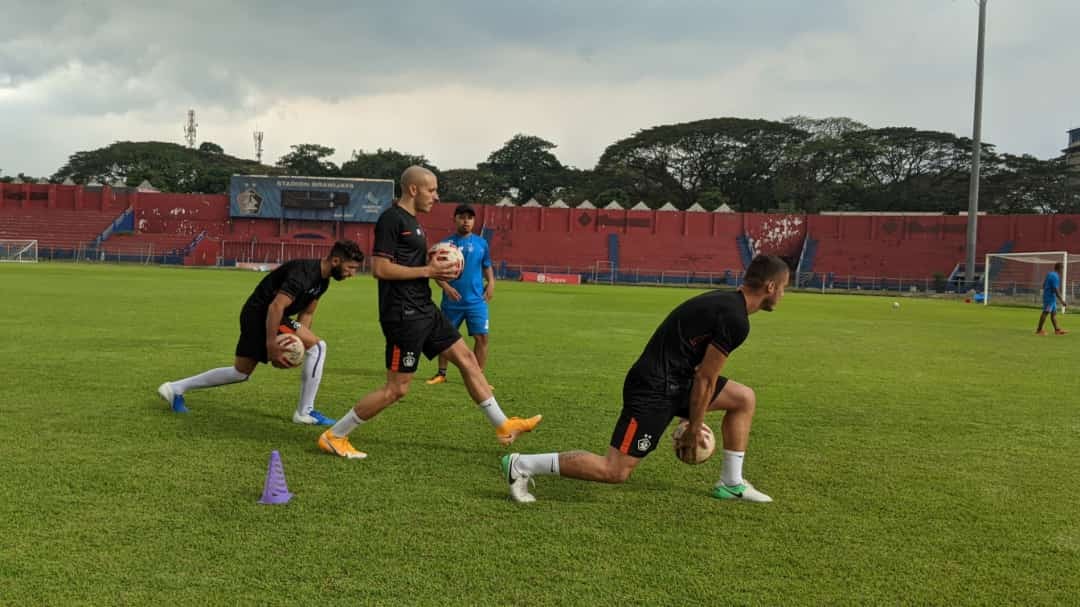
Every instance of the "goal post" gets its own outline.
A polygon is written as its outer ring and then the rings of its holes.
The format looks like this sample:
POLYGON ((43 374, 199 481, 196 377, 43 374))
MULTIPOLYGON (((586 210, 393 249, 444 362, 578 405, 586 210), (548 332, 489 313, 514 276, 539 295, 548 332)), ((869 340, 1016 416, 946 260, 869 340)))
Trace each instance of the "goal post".
POLYGON ((24 239, 0 239, 0 262, 34 263, 38 261, 38 241, 35 239, 30 240, 24 239))
POLYGON ((1062 296, 1068 301, 1072 299, 1069 278, 1080 276, 1080 256, 1063 251, 1046 251, 1042 252, 1008 253, 993 253, 985 255, 983 295, 983 304, 988 305, 996 304, 1041 307, 1043 285, 1046 275, 1053 270, 1056 264, 1061 263, 1063 268, 1060 278, 1062 296))

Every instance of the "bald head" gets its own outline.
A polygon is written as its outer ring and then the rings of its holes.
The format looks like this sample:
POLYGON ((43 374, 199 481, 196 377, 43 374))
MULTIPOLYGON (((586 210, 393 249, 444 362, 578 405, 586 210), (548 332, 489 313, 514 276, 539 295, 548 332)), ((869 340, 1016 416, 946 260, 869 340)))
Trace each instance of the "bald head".
POLYGON ((410 185, 414 185, 421 187, 430 179, 435 179, 434 173, 427 168, 417 165, 412 165, 403 172, 401 178, 401 188, 403 192, 407 191, 410 185))
POLYGON ((415 212, 427 213, 439 199, 437 191, 438 184, 436 175, 425 167, 414 165, 407 168, 401 176, 401 196, 398 205, 412 208, 415 212))

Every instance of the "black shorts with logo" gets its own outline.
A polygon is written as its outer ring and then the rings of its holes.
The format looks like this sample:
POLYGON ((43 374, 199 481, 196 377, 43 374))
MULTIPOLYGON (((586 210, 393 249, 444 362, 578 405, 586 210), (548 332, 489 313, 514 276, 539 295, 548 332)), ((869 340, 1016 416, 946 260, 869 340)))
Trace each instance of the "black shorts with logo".
MULTIPOLYGON (((269 360, 266 346, 266 311, 252 310, 245 308, 240 314, 240 334, 235 351, 235 356, 249 358, 266 364, 269 360)), ((279 321, 278 334, 296 332, 300 327, 299 321, 286 317, 279 321)))
POLYGON ((381 321, 380 324, 386 340, 385 355, 386 368, 391 371, 405 373, 415 373, 418 367, 420 354, 432 359, 448 349, 461 338, 460 333, 450 324, 441 311, 436 308, 433 315, 403 320, 381 321))
MULTIPOLYGON (((610 445, 623 453, 635 457, 642 458, 655 449, 669 424, 674 417, 689 418, 690 386, 671 394, 665 394, 661 391, 651 390, 636 384, 629 375, 624 383, 623 396, 623 406, 611 438, 610 445)), ((725 387, 728 379, 722 376, 718 380, 711 401, 715 399, 725 387)))

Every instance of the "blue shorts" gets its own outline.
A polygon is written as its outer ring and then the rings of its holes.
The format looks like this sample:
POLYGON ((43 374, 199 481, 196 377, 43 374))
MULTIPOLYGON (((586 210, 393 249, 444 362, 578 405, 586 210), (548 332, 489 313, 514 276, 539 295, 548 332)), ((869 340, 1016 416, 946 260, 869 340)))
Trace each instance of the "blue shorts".
POLYGON ((476 304, 463 307, 451 307, 444 305, 442 308, 443 313, 451 325, 456 328, 460 327, 461 323, 464 321, 467 327, 467 332, 469 336, 481 335, 487 335, 489 331, 489 319, 488 306, 486 302, 476 304))
POLYGON ((1049 313, 1056 313, 1057 309, 1057 303, 1056 299, 1054 300, 1044 300, 1043 305, 1043 311, 1049 313))

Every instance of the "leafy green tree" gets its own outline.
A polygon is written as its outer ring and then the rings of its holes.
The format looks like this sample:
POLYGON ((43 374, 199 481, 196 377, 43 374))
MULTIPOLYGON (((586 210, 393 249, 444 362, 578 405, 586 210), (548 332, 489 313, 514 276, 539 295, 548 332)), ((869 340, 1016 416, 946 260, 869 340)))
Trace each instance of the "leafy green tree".
POLYGON ((499 182, 495 176, 488 171, 479 169, 454 169, 440 173, 440 197, 447 201, 487 204, 499 201, 501 191, 499 182))
POLYGON ((499 182, 500 196, 509 195, 515 199, 523 201, 536 197, 550 197, 552 191, 563 185, 566 169, 551 151, 557 145, 539 137, 521 134, 516 134, 499 149, 492 152, 485 163, 478 164, 477 168, 494 176, 499 182))
MULTIPOLYGON (((407 154, 390 149, 378 149, 373 153, 369 153, 362 150, 354 150, 350 159, 342 164, 340 170, 340 176, 347 177, 378 179, 387 179, 395 181, 395 194, 400 196, 400 175, 410 166, 415 165, 424 166, 439 175, 437 167, 430 163, 424 156, 407 154)), ((444 191, 444 185, 440 182, 440 192, 444 191)))
POLYGON ((105 147, 72 154, 66 163, 51 178, 55 181, 61 181, 69 177, 78 183, 98 182, 111 184, 119 181, 134 187, 146 179, 161 191, 180 193, 227 193, 231 174, 272 174, 281 172, 273 168, 261 165, 254 161, 241 159, 222 154, 210 154, 172 143, 158 142, 117 142, 105 147))
POLYGON ((774 179, 785 161, 787 149, 807 139, 807 133, 792 126, 773 121, 732 118, 720 118, 686 123, 654 127, 612 144, 603 152, 596 171, 618 182, 635 199, 642 199, 655 206, 668 199, 680 208, 688 208, 704 190, 716 190, 744 210, 764 210, 774 205, 774 179))
POLYGON ((830 117, 818 119, 802 115, 784 118, 783 123, 787 124, 808 133, 813 140, 826 139, 838 139, 847 133, 861 131, 869 129, 867 125, 847 117, 830 117))
POLYGON ((278 167, 285 170, 288 174, 293 175, 321 177, 339 175, 339 169, 334 163, 325 159, 334 154, 335 148, 309 143, 291 145, 291 151, 280 158, 277 163, 278 167))
MULTIPOLYGON (((892 127, 847 133, 841 139, 854 172, 849 178, 846 195, 859 197, 843 201, 856 205, 861 210, 898 211, 936 211, 953 212, 966 209, 971 160, 971 140, 950 133, 918 130, 910 127, 892 127)), ((983 154, 989 167, 996 162, 992 145, 985 145, 983 154)))
POLYGON ((1067 175, 1064 155, 1044 161, 1029 155, 1016 156, 1002 153, 999 162, 991 167, 983 179, 980 190, 980 209, 995 213, 1075 213, 1080 211, 1080 191, 1067 192, 1065 180, 1067 175))

